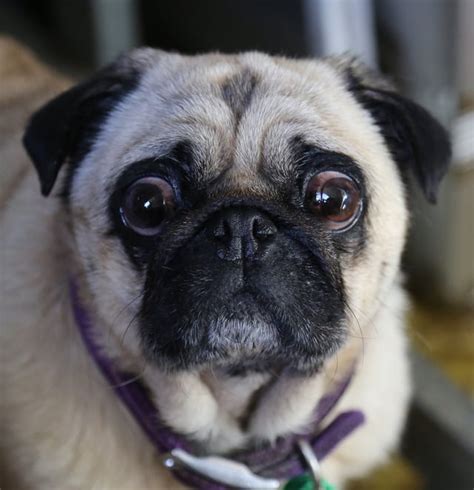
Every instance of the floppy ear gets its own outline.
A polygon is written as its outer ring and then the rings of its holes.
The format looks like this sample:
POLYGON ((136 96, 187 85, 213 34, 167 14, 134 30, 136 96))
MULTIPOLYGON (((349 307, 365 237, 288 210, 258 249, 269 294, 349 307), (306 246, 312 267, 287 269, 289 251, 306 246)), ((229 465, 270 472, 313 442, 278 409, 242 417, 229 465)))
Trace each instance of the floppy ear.
POLYGON ((398 94, 388 82, 356 61, 352 60, 344 67, 348 78, 349 89, 360 103, 370 112, 403 175, 409 172, 413 173, 429 202, 435 203, 440 182, 446 173, 450 162, 451 148, 448 133, 424 108, 398 94))
POLYGON ((58 96, 34 113, 30 120, 23 138, 23 143, 38 173, 41 186, 41 193, 46 196, 50 194, 62 165, 67 160, 73 163, 83 158, 91 146, 103 120, 120 99, 127 93, 135 87, 139 79, 139 72, 137 64, 124 57, 101 70, 92 78, 72 88, 58 96))

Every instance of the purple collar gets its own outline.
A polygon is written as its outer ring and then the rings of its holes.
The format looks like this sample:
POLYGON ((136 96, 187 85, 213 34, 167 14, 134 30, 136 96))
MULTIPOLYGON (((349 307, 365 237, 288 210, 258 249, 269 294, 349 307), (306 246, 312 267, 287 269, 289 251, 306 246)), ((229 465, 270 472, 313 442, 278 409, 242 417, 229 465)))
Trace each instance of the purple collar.
MULTIPOLYGON (((118 370, 96 343, 93 333, 93 326, 90 316, 80 301, 77 285, 71 280, 70 291, 72 307, 75 320, 87 350, 106 379, 158 452, 164 455, 177 448, 192 453, 191 445, 185 437, 177 434, 161 422, 156 408, 143 385, 130 374, 118 370)), ((335 406, 351 382, 352 372, 332 392, 321 398, 314 411, 312 425, 315 434, 299 436, 308 442, 320 462, 343 440, 365 421, 365 415, 357 410, 347 411, 338 415, 333 421, 322 430, 318 431, 318 427, 335 406)), ((299 453, 296 443, 297 435, 278 439, 274 445, 252 450, 238 452, 231 456, 233 460, 243 463, 259 476, 280 479, 288 479, 305 473, 307 469, 299 453)), ((179 480, 195 489, 210 490, 229 490, 231 487, 208 480, 193 472, 180 468, 172 472, 179 480)))

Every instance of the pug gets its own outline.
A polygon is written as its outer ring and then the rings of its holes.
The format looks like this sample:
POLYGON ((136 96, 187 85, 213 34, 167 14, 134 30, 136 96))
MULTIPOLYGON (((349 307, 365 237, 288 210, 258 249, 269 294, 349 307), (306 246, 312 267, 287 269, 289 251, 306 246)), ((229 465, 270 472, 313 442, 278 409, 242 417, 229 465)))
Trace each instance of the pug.
MULTIPOLYGON (((407 300, 399 268, 412 204, 406 183, 411 175, 432 203, 449 162, 450 146, 446 132, 423 108, 399 95, 389 81, 347 56, 318 59, 291 59, 255 53, 186 56, 143 47, 128 53, 93 76, 42 105, 44 99, 59 91, 57 80, 31 59, 29 73, 43 73, 29 82, 43 84, 41 90, 30 87, 28 103, 17 102, 18 111, 35 111, 24 129, 14 118, 2 121, 12 129, 15 152, 3 152, 3 167, 11 177, 1 188, 2 271, 1 352, 3 372, 1 458, 11 489, 123 489, 214 488, 211 483, 189 484, 163 464, 163 455, 140 425, 140 418, 124 405, 99 367, 105 357, 108 368, 131 374, 130 383, 139 383, 156 413, 156 422, 188 444, 190 461, 209 456, 234 463, 233 454, 259 447, 263 452, 292 437, 326 429, 343 411, 358 410, 365 420, 318 463, 322 477, 340 487, 385 461, 397 444, 404 423, 411 388, 404 328, 407 300), (316 407, 343 382, 344 388, 319 428, 311 425, 316 407), (85 341, 73 307, 76 303, 87 314, 90 339, 85 341), (22 131, 25 153, 18 151, 22 131)), ((289 455, 297 458, 298 444, 290 445, 289 455)), ((306 458, 308 471, 314 475, 316 467, 306 458)))

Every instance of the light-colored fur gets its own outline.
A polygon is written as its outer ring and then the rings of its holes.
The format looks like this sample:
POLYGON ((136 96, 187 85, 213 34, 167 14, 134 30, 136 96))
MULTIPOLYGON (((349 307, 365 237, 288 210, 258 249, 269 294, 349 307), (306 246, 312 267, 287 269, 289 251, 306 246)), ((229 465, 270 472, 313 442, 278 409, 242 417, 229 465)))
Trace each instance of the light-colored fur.
POLYGON ((99 340, 115 359, 143 376, 165 421, 176 430, 189 435, 211 451, 220 452, 244 446, 251 440, 268 440, 303 429, 320 397, 334 386, 356 362, 356 371, 352 384, 330 417, 347 408, 363 410, 368 422, 347 439, 323 462, 322 469, 328 480, 341 485, 349 478, 361 475, 384 460, 397 443, 404 420, 410 389, 404 332, 405 297, 400 285, 399 262, 407 225, 403 188, 395 165, 373 121, 348 92, 337 64, 323 61, 295 61, 252 53, 232 57, 212 55, 189 58, 148 50, 135 53, 145 72, 138 88, 126 97, 111 114, 93 148, 77 170, 68 211, 56 197, 44 198, 39 194, 37 178, 19 143, 27 114, 64 85, 6 40, 0 46, 0 67, 7 51, 26 60, 18 73, 4 75, 8 77, 24 77, 25 83, 13 98, 1 90, 1 124, 9 129, 7 137, 2 131, 1 234, 1 325, 0 340, 2 373, 0 458, 8 479, 1 488, 26 489, 156 489, 181 488, 161 463, 158 454, 106 384, 84 348, 71 315, 67 283, 70 274, 78 276, 82 295, 94 318, 99 340), (108 228, 106 188, 130 162, 166 152, 171 142, 183 137, 199 144, 203 163, 212 159, 212 165, 203 166, 203 171, 219 173, 231 153, 233 165, 226 181, 214 189, 215 195, 245 193, 257 195, 270 192, 255 173, 259 161, 283 174, 288 137, 302 133, 321 147, 349 154, 362 165, 367 176, 371 199, 367 245, 361 257, 344 267, 344 281, 348 290, 350 337, 341 350, 327 361, 322 372, 310 379, 253 375, 239 382, 217 370, 197 373, 166 374, 144 363, 133 321, 144 279, 134 271, 116 239, 104 240, 103 231, 108 228), (262 85, 234 134, 231 111, 215 93, 215 85, 246 65, 259 75, 262 85), (238 422, 255 390, 264 387, 263 394, 250 416, 248 430, 243 431, 238 422), (98 265, 92 273, 87 264, 98 265))

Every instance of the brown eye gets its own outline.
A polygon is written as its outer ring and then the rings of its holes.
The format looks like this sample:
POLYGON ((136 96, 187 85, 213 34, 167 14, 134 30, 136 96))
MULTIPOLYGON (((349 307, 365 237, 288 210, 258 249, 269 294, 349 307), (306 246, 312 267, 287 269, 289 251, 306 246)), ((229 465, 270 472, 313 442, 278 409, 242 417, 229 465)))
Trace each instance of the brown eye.
POLYGON ((326 221, 330 229, 335 230, 343 230, 347 229, 356 221, 360 214, 361 206, 361 198, 359 189, 355 181, 345 174, 335 171, 326 171, 313 176, 309 182, 306 191, 306 205, 312 212, 326 221))
POLYGON ((156 177, 145 177, 136 181, 126 189, 122 205, 120 209, 122 220, 126 226, 130 228, 140 235, 151 236, 157 234, 164 219, 170 215, 174 208, 174 192, 171 186, 166 180, 156 177))

